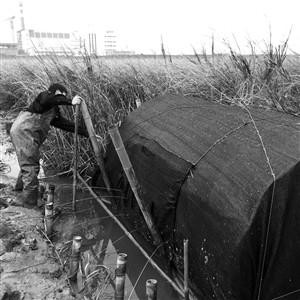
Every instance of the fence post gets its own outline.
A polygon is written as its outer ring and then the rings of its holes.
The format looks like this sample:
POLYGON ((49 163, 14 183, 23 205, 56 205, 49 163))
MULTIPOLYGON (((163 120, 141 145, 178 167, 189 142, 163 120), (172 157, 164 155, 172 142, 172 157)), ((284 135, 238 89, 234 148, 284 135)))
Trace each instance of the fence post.
POLYGON ((52 202, 50 203, 46 203, 45 207, 45 211, 44 222, 45 232, 48 237, 50 237, 52 233, 53 219, 53 204, 52 202))
POLYGON ((123 253, 121 253, 118 255, 117 262, 117 268, 115 272, 116 277, 115 290, 115 300, 124 300, 124 295, 125 279, 127 260, 127 254, 123 253))
POLYGON ((154 279, 150 279, 146 281, 146 292, 147 300, 157 300, 157 280, 154 279))
POLYGON ((80 258, 80 251, 81 247, 82 239, 80 236, 76 236, 74 237, 73 238, 73 242, 71 250, 70 265, 69 274, 68 279, 73 282, 76 282, 77 280, 77 273, 79 269, 80 258))

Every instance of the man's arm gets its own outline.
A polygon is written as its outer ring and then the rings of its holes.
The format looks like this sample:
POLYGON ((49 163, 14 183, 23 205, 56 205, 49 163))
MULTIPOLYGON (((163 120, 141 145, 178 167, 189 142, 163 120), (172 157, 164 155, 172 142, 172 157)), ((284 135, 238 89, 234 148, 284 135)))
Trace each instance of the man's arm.
MULTIPOLYGON (((50 125, 68 132, 70 132, 74 133, 75 131, 75 123, 61 116, 59 112, 55 118, 54 118, 50 124, 50 125)), ((89 137, 88 131, 84 127, 80 126, 78 126, 78 134, 87 137, 89 137)))

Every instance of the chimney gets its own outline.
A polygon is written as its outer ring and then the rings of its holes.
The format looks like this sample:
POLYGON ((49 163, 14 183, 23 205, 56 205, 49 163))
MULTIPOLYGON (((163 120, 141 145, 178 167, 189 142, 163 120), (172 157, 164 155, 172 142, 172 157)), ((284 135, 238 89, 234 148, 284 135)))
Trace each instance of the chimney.
POLYGON ((20 10, 21 24, 21 30, 25 30, 25 25, 23 13, 23 5, 21 1, 19 4, 20 10))

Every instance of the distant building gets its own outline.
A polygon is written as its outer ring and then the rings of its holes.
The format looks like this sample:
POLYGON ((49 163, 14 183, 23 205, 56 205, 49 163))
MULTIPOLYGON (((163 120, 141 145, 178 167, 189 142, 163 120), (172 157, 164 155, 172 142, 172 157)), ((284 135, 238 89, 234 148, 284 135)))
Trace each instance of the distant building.
POLYGON ((17 32, 18 39, 19 51, 21 53, 32 55, 52 55, 50 54, 63 55, 67 54, 70 55, 78 55, 82 52, 83 44, 81 38, 76 32, 71 33, 61 32, 54 32, 36 31, 31 29, 26 31, 25 29, 17 32))
POLYGON ((18 44, 16 43, 0 43, 0 55, 1 57, 6 56, 14 56, 18 55, 18 44))
POLYGON ((106 31, 104 37, 104 54, 107 55, 115 55, 117 51, 117 42, 116 33, 115 35, 114 31, 106 31))
POLYGON ((103 54, 107 56, 118 56, 135 55, 135 52, 131 50, 120 50, 117 41, 117 36, 113 30, 108 30, 110 31, 106 31, 104 35, 104 52, 103 54))

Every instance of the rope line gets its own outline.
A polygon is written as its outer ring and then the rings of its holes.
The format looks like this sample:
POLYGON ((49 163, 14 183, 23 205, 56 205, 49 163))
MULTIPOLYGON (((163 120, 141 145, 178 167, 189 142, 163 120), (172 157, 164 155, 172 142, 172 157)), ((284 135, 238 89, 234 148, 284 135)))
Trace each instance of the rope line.
POLYGON ((234 133, 240 129, 241 128, 249 124, 251 122, 246 122, 237 127, 232 130, 214 142, 204 153, 195 163, 194 166, 196 166, 206 155, 209 152, 219 143, 233 133, 234 133))
POLYGON ((256 132, 258 136, 267 161, 268 166, 270 170, 271 174, 273 178, 273 184, 271 200, 268 219, 267 225, 267 229, 264 243, 263 258, 261 271, 258 291, 257 300, 259 300, 261 296, 262 285, 265 266, 266 257, 268 245, 270 228, 271 224, 273 206, 274 202, 276 182, 276 177, 272 166, 265 147, 262 137, 250 112, 246 107, 243 107, 247 112, 252 122, 256 132))
POLYGON ((275 298, 272 298, 272 300, 276 300, 281 299, 287 296, 291 295, 300 291, 300 289, 298 289, 294 291, 288 293, 275 298))

